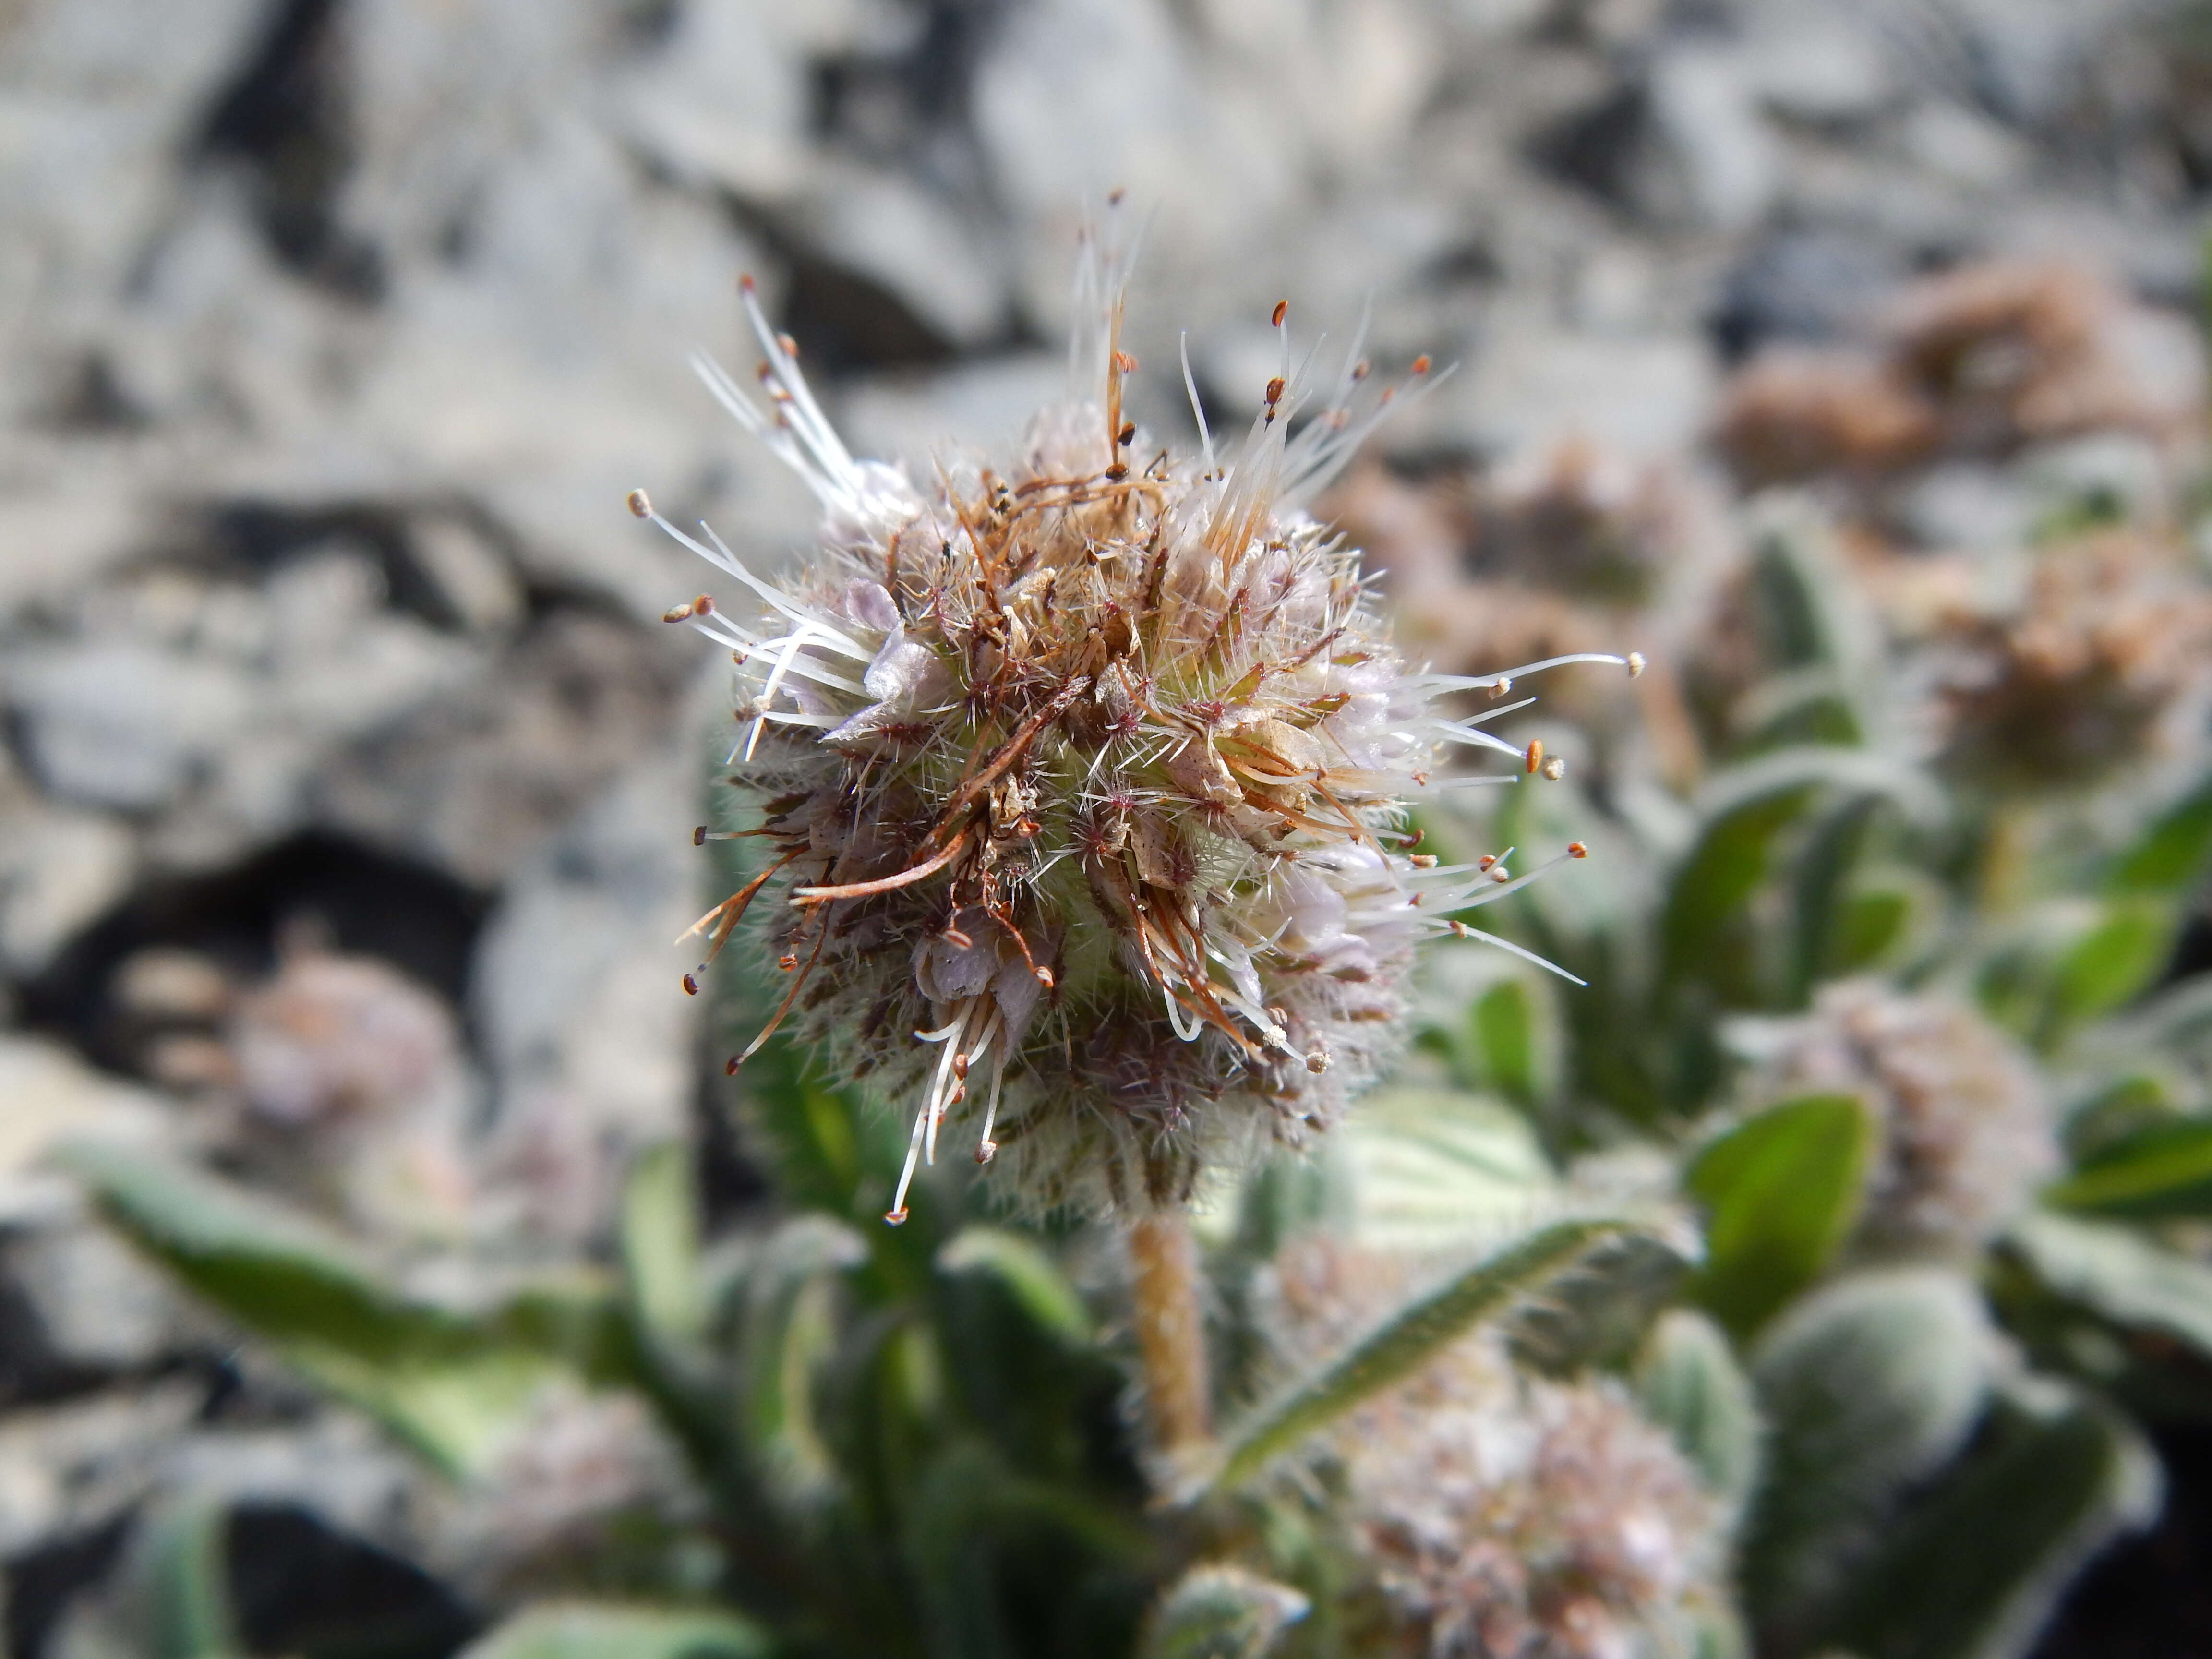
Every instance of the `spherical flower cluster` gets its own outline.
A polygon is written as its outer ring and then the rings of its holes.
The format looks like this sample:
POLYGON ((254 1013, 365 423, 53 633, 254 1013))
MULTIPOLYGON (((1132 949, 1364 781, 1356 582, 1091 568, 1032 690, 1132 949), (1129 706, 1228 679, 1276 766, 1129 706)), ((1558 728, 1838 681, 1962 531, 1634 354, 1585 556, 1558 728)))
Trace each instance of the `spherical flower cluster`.
MULTIPOLYGON (((1376 1649, 1444 1659, 1630 1659, 1692 1650, 1687 1632, 1700 1604, 1716 1604, 1725 1550, 1723 1505, 1705 1490, 1671 1438, 1641 1416, 1624 1391, 1608 1380, 1552 1381, 1517 1373, 1490 1338, 1474 1336, 1360 1412, 1334 1439, 1351 1538, 1376 1607, 1376 1649)), ((1405 1265, 1319 1243, 1296 1252, 1283 1271, 1292 1348, 1310 1345, 1313 1333, 1354 1326, 1382 1288, 1405 1281, 1405 1265)))
POLYGON ((1771 1097, 1817 1090, 1858 1094, 1875 1115, 1881 1138, 1858 1231, 1859 1246, 1873 1251, 1969 1252, 1979 1247, 2027 1203, 2035 1186, 2057 1170, 2059 1155, 2046 1103, 2033 1065, 2010 1039, 1969 1007, 1938 997, 1897 994, 1873 981, 1854 981, 1827 987, 1808 1018, 1795 1023, 1770 1062, 1759 1092, 1771 1097))
POLYGON ((671 611, 730 649, 738 666, 734 783, 759 810, 763 872, 698 925, 716 950, 758 903, 770 953, 790 979, 776 1018, 842 1069, 916 1101, 906 1170, 887 1219, 903 1220, 908 1181, 958 1117, 983 1162, 999 1156, 1030 1206, 1144 1210, 1182 1202, 1203 1167, 1268 1139, 1294 1144, 1329 1124, 1393 1051, 1415 944, 1431 933, 1474 932, 1447 914, 1504 896, 1528 879, 1499 860, 1442 868, 1404 828, 1408 802, 1479 780, 1445 777, 1445 752, 1458 745, 1504 752, 1519 777, 1558 768, 1486 731, 1522 668, 1478 679, 1408 672, 1371 603, 1356 552, 1300 509, 1351 453, 1385 405, 1356 343, 1323 388, 1291 360, 1285 306, 1274 311, 1283 360, 1243 441, 1218 450, 1207 432, 1190 458, 1151 442, 1125 415, 1119 262, 1093 254, 1085 264, 1072 374, 1087 400, 1046 410, 1010 456, 939 465, 927 484, 847 453, 747 286, 768 413, 710 362, 698 366, 721 403, 804 477, 826 508, 822 549, 787 586, 756 576, 703 525, 701 540, 632 504, 750 591, 750 616, 699 599, 671 611), (1482 712, 1455 716, 1438 699, 1487 691, 1482 712))
POLYGON ((1954 768, 1990 787, 2015 793, 2050 793, 2092 785, 2153 756, 2180 730, 2197 727, 2208 684, 2204 648, 2212 637, 2212 608, 2195 584, 2181 579, 2160 548, 2133 532, 2112 532, 2039 556, 2022 604, 2010 615, 1954 617, 1943 641, 1938 685, 1948 760, 1954 768))

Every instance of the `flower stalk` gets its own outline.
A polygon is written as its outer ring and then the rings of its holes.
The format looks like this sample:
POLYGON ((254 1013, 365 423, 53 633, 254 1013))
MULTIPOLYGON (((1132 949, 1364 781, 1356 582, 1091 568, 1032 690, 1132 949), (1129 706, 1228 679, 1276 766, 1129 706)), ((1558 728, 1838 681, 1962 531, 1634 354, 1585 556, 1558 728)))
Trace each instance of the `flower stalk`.
POLYGON ((1126 1231, 1133 1321, 1143 1365, 1146 1409, 1156 1451, 1172 1464, 1211 1437, 1210 1384, 1196 1249, 1187 1210, 1176 1206, 1133 1217, 1126 1231))

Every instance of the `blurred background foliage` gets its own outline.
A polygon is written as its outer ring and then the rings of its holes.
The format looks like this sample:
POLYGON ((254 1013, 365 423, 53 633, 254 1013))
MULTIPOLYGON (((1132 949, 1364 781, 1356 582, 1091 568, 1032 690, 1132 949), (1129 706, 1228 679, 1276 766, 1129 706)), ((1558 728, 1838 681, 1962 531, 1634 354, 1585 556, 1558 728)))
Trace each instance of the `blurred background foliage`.
MULTIPOLYGON (((2212 26, 2197 4, 1589 1, 769 3, 0 4, 8 453, 0 461, 0 1547, 9 1651, 23 1656, 794 1655, 2165 1656, 2212 1648, 2212 578, 2202 334, 2212 26), (1492 909, 1497 930, 1586 983, 1471 944, 1436 951, 1405 1065, 1314 1158, 1264 1163, 1208 1192, 1201 1219, 1220 1443, 1198 1465, 1161 1468, 1144 1446, 1119 1255, 1099 1229, 1017 1224, 964 1170, 936 1170, 903 1229, 878 1221, 904 1146, 896 1116, 773 1043, 732 1080, 720 1066, 774 1008, 773 976, 732 956, 691 1004, 665 939, 743 875, 741 842, 685 843, 723 812, 720 684, 651 620, 696 578, 624 532, 621 493, 647 482, 766 560, 805 546, 805 505, 681 383, 682 350, 727 337, 731 273, 757 268, 864 449, 1006 437, 1050 390, 1074 218, 1117 183, 1157 214, 1135 304, 1150 364, 1184 325, 1210 402, 1250 402, 1273 301, 1348 316, 1372 293, 1382 349, 1465 362, 1322 506, 1367 549, 1413 653, 1459 673, 1581 648, 1643 650, 1643 679, 1553 675, 1504 729, 1568 760, 1566 780, 1459 795, 1418 826, 1450 859, 1584 841, 1593 855, 1492 909)), ((1142 412, 1173 437, 1179 388, 1148 375, 1142 412)))

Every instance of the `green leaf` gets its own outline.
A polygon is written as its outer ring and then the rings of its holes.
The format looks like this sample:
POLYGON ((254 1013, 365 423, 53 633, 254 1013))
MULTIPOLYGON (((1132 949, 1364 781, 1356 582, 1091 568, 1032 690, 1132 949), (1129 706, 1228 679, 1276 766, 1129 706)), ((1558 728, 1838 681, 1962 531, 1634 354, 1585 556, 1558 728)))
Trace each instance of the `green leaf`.
POLYGON ((1549 1092, 1543 1074, 1543 1047, 1534 1000, 1526 981, 1511 976, 1500 978, 1475 1000, 1469 1018, 1487 1078, 1500 1091, 1523 1106, 1534 1104, 1549 1092))
POLYGON ((1884 885, 1868 884, 1849 893, 1842 902, 1823 971, 1824 976, 1841 976, 1869 969, 1899 953, 1923 912, 1923 893, 1904 884, 1884 885))
POLYGON ((1711 1490, 1735 1510, 1749 1498, 1759 1477, 1763 1429, 1750 1380, 1737 1363, 1727 1336, 1717 1325, 1692 1310, 1677 1308, 1662 1316, 1650 1333, 1633 1373, 1638 1398, 1647 1418, 1667 1429, 1711 1490))
POLYGON ((1670 978, 1714 979, 1733 963, 1735 979, 1744 980, 1751 970, 1728 945, 1723 935, 1765 877, 1773 844, 1808 805, 1814 791, 1801 780, 1793 780, 1734 804, 1711 819, 1670 883, 1662 927, 1666 964, 1670 978))
POLYGON ((1686 1170, 1685 1185, 1708 1212, 1706 1262, 1694 1280, 1692 1296, 1739 1336, 1754 1331, 1826 1267, 1856 1220, 1875 1132, 1863 1103, 1850 1095, 1810 1095, 1769 1107, 1704 1146, 1686 1170))
POLYGON ((2212 1267, 2174 1254, 2127 1225, 2037 1212, 2018 1220, 2007 1240, 2044 1284, 2061 1297, 2123 1326, 2163 1333, 2212 1358, 2212 1267))
MULTIPOLYGON (((924 1651, 963 1659, 987 1659, 1036 1650, 1007 1626, 1006 1580, 1043 1540, 1073 1547, 1072 1555, 1057 1551, 1049 1594, 1062 1606, 1078 1602, 1105 1577, 1156 1571, 1153 1539, 1132 1518, 1093 1502, 1081 1491, 1018 1473, 986 1443, 963 1437, 951 1440, 922 1462, 903 1485, 904 1513, 898 1526, 902 1565, 922 1610, 924 1651)), ((1096 1651, 1128 1651, 1126 1628, 1118 1644, 1096 1651)))
POLYGON ((1207 1489, 1219 1491, 1237 1487, 1379 1393, 1405 1380, 1485 1320, 1496 1316, 1580 1261, 1599 1246, 1630 1234, 1656 1232, 1653 1225, 1622 1220, 1587 1219, 1555 1223, 1493 1254, 1399 1309, 1345 1352, 1249 1417, 1227 1438, 1207 1489))
POLYGON ((867 1259, 867 1243, 852 1228, 821 1214, 803 1214, 787 1220, 771 1236, 749 1277, 741 1346, 744 1373, 740 1406, 745 1440, 773 1486, 787 1498, 805 1503, 824 1495, 836 1483, 836 1467, 817 1419, 814 1395, 817 1376, 836 1347, 842 1275, 867 1259))
POLYGON ((465 1649, 459 1659, 763 1659, 773 1650, 771 1642, 757 1625, 723 1611, 558 1601, 525 1609, 465 1649))
POLYGON ((1704 829, 1670 878, 1662 928, 1665 962, 1670 975, 1717 983, 1732 994, 1750 997, 1754 964, 1745 959, 1749 943, 1737 931, 1747 902, 1766 878, 1777 844, 1825 789, 1886 799, 1917 822, 1940 817, 1943 799, 1924 775, 1872 751, 1814 744, 1778 750, 1729 769, 1708 781, 1697 803, 1704 829))
POLYGON ((2139 1435, 2115 1413, 2077 1398, 2054 1411, 2002 1411, 1991 1439, 1907 1513, 1843 1593, 1828 1639, 1869 1659, 2014 1659, 2029 1650, 2053 1605, 2075 1572, 2118 1534, 2147 1526, 2159 1512, 2161 1485, 2155 1457, 2139 1435))
POLYGON ((2118 905, 2061 956, 2055 966, 2045 1024, 2045 1040, 2118 1007, 2148 986, 2162 969, 2169 951, 2174 921, 2169 907, 2157 902, 2118 905))
POLYGON ((657 1340, 681 1346, 695 1343, 703 1329, 705 1312, 699 1270, 699 1229, 692 1166, 688 1147, 672 1141, 641 1150, 633 1163, 624 1188, 621 1220, 622 1254, 629 1300, 642 1328, 657 1340))
POLYGON ((2058 1209, 2138 1219, 2166 1219, 2212 1215, 2212 1121, 2200 1118, 2153 1124, 2102 1147, 2072 1174, 2045 1190, 2045 1202, 2058 1209))
POLYGON ((155 1505, 138 1520, 125 1573, 125 1596, 146 1638, 148 1659, 225 1659, 242 1653, 231 1593, 228 1549, 228 1510, 222 1502, 206 1496, 191 1496, 155 1505))
POLYGON ((1195 1567, 1168 1590, 1152 1613, 1139 1650, 1140 1659, 1262 1659, 1273 1650, 1284 1631, 1305 1617, 1311 1605, 1303 1594, 1237 1566, 1223 1565, 1195 1567))
POLYGON ((982 1272, 994 1276, 1039 1327, 1073 1346, 1087 1346, 1092 1337, 1091 1322, 1081 1298, 1049 1255, 1035 1242, 1011 1231, 979 1225, 968 1226, 939 1249, 938 1266, 947 1273, 982 1272))
POLYGON ((1760 1650, 1800 1651, 1808 1633, 1826 1618, 1842 1586, 1879 1545, 1905 1496, 1960 1451, 1983 1412, 1992 1359, 1992 1336, 1976 1287, 1955 1273, 1929 1267, 1855 1274, 1815 1291, 1773 1325, 1753 1354, 1752 1376, 1768 1431, 1764 1478, 1743 1528, 1741 1580, 1750 1614, 1768 1637, 1760 1650))
POLYGON ((1353 1230, 1362 1242, 1381 1248, 1431 1248, 1489 1233, 1528 1215, 1534 1202, 1557 1188, 1557 1178, 1525 1117, 1493 1100, 1444 1090, 1386 1089, 1369 1097, 1342 1127, 1335 1148, 1348 1172, 1353 1209, 1353 1230))
POLYGON ((413 1302, 383 1280, 342 1240, 294 1211, 190 1166, 106 1145, 79 1144, 63 1150, 57 1161, 88 1187, 110 1219, 194 1291, 266 1339, 289 1363, 382 1421, 439 1466, 455 1474, 482 1468, 504 1446, 530 1397, 549 1382, 575 1372, 564 1360, 504 1337, 494 1319, 476 1324, 445 1310, 413 1302))
POLYGON ((2108 889, 2118 894, 2172 897, 2186 892, 2201 878, 2212 857, 2212 778, 2208 778, 2154 818, 2149 827, 2118 860, 2108 878, 2108 889))
POLYGON ((1879 796, 1853 795, 1822 816, 1795 861, 1794 896, 1796 933, 1792 1000, 1803 1000, 1818 981, 1837 971, 1840 960, 1866 958, 1866 941, 1850 935, 1865 921, 1853 890, 1853 878, 1881 803, 1879 796))

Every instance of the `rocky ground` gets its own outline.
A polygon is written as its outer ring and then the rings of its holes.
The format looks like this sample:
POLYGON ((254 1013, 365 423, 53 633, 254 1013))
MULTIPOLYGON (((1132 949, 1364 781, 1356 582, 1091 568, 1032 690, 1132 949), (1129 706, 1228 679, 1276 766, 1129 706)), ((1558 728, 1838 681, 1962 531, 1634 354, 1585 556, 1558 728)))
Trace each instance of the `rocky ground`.
MULTIPOLYGON (((591 1251, 623 1150, 678 1127, 702 1103, 675 936, 696 908, 698 733, 720 731, 714 669, 657 618, 697 585, 684 556, 623 512, 633 486, 771 564, 805 542, 805 493, 716 412, 684 367, 694 345, 742 360, 733 280, 754 271, 857 448, 897 454, 1007 435, 1056 386, 1074 228, 1115 187, 1147 227, 1133 307, 1139 416, 1182 428, 1176 331, 1214 408, 1244 409, 1273 371, 1269 309, 1340 331, 1371 299, 1376 356, 1460 365, 1377 441, 1388 460, 1341 498, 1446 611, 1464 570, 1419 564, 1434 477, 1479 478, 1496 513, 1577 453, 1631 481, 1663 469, 1677 542, 1708 543, 1698 514, 1766 467, 1793 349, 1857 350, 1917 274, 1993 260, 2079 266, 2123 409, 2013 433, 2028 447, 1935 441, 1869 521, 1899 542, 1942 550, 2021 535, 2061 482, 2127 492, 2169 468, 2203 390, 2193 329, 2212 157, 2212 9, 2136 0, 0 0, 0 1547, 11 1653, 102 1652, 100 1589, 149 1493, 208 1491, 252 1504, 268 1583, 242 1608, 258 1650, 284 1651, 331 1610, 292 1593, 302 1563, 434 1645, 468 1616, 399 1558, 465 1554, 481 1533, 350 1417, 316 1407, 111 1243, 38 1158, 56 1135, 87 1128, 181 1146, 331 1209, 400 1254, 465 1236, 496 1259, 591 1251)), ((1839 443, 1881 446, 1881 408, 1843 398, 1839 443)), ((586 1428, 570 1482, 605 1461, 586 1428)))

